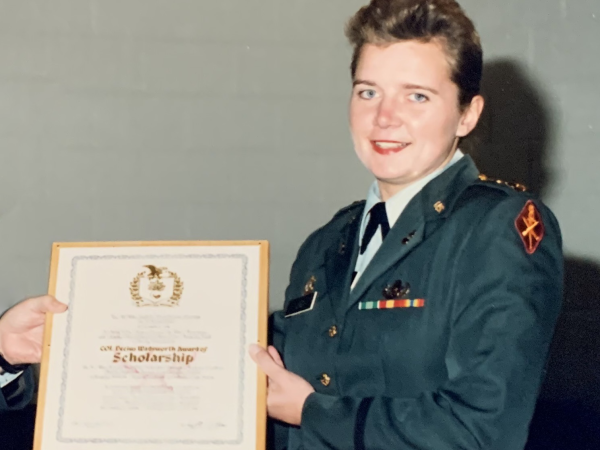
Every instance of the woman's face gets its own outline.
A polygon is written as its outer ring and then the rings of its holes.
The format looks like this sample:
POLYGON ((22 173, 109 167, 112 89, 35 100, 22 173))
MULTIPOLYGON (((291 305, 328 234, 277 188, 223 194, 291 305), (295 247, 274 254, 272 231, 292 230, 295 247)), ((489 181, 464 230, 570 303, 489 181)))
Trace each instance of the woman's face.
POLYGON ((383 200, 446 164, 453 157, 457 137, 465 136, 475 127, 483 106, 483 99, 477 95, 462 114, 458 104, 459 88, 451 81, 451 70, 442 46, 435 42, 404 41, 384 46, 364 45, 356 71, 350 106, 350 127, 356 153, 363 164, 378 180, 383 200))

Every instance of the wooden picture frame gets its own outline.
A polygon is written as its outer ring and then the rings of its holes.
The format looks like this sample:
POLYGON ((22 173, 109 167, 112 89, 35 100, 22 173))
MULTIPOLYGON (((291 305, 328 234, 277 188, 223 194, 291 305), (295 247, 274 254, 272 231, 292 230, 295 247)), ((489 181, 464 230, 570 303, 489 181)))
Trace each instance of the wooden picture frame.
POLYGON ((33 450, 104 450, 112 447, 138 449, 160 448, 196 450, 213 449, 248 449, 248 439, 253 433, 256 450, 264 450, 266 443, 266 377, 249 358, 247 345, 256 343, 265 348, 267 343, 269 249, 268 241, 141 241, 137 242, 88 242, 54 243, 52 252, 48 292, 70 306, 64 315, 48 315, 45 330, 33 450), (143 388, 135 384, 145 370, 149 377, 167 377, 176 372, 171 391, 155 396, 175 411, 153 413, 152 393, 144 396, 130 393, 143 388), (239 381, 235 396, 242 403, 235 406, 238 419, 229 421, 230 402, 212 400, 211 413, 207 412, 208 405, 199 400, 195 403, 178 383, 189 383, 193 392, 230 395, 225 379, 235 376, 239 381), (222 361, 224 366, 219 376, 204 374, 217 369, 222 361), (123 393, 134 402, 124 402, 116 393, 123 393), (123 425, 122 417, 131 417, 131 427, 123 425), (159 437, 164 419, 165 432, 171 438, 159 437), (204 340, 208 345, 188 345, 204 340), (213 414, 222 418, 211 424, 213 414), (135 420, 148 422, 148 426, 136 424, 135 420), (239 324, 227 315, 239 316, 239 324), (135 375, 128 376, 123 370, 132 371, 135 375), (177 422, 185 416, 186 424, 177 422), (151 327, 161 330, 155 335, 151 327), (177 423, 184 428, 173 429, 177 423))

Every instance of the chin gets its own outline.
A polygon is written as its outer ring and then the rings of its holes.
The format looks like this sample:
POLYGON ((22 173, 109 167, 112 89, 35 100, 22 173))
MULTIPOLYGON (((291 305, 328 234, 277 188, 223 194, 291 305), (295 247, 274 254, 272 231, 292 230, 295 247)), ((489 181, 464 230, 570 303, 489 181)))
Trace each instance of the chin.
POLYGON ((363 164, 377 179, 384 180, 401 178, 407 175, 406 170, 399 170, 398 164, 383 164, 380 162, 370 160, 363 164))

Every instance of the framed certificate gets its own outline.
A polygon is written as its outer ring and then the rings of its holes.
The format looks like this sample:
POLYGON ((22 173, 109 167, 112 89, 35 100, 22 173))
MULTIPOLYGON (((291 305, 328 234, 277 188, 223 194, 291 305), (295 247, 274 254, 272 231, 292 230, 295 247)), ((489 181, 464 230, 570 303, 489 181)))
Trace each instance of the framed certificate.
POLYGON ((70 306, 66 313, 49 317, 46 325, 34 443, 34 450, 170 449, 203 450, 264 449, 266 422, 266 379, 249 357, 248 347, 252 342, 266 346, 268 306, 268 242, 264 241, 217 242, 153 242, 57 243, 53 245, 49 292, 70 306))

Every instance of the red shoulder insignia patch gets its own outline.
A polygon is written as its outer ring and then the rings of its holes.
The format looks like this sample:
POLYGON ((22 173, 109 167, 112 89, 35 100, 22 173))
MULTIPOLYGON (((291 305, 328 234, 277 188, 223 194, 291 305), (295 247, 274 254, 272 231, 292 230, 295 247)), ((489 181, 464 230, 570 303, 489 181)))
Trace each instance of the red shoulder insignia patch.
POLYGON ((528 254, 532 254, 536 251, 544 236, 545 230, 541 215, 532 200, 529 200, 515 220, 515 226, 523 242, 525 249, 528 254))

